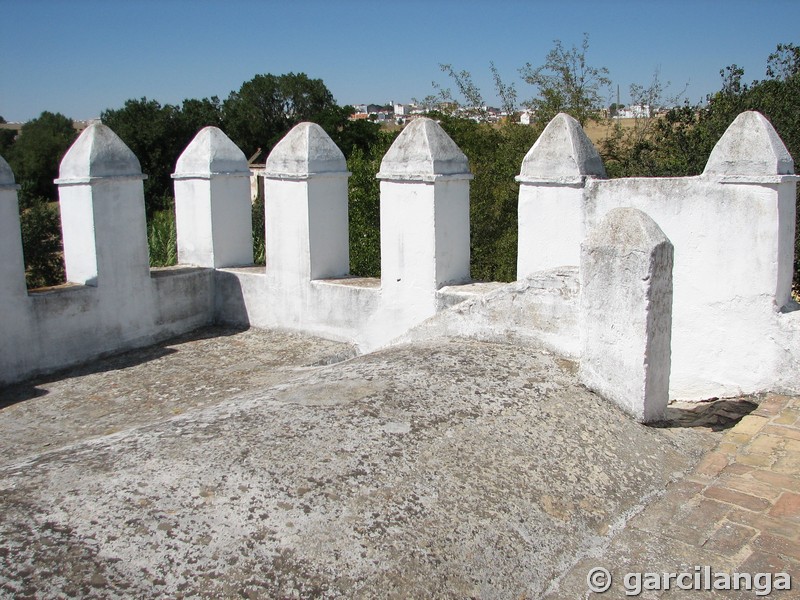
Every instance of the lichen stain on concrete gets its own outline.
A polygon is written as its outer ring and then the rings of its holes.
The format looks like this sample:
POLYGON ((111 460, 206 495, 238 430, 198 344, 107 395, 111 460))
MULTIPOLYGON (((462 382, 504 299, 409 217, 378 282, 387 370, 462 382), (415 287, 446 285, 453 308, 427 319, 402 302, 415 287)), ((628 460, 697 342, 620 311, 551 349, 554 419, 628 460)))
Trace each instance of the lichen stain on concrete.
MULTIPOLYGON (((343 362, 314 368, 264 365, 234 392, 220 392, 221 399, 206 403, 202 396, 231 382, 197 390, 175 379, 185 411, 176 417, 157 410, 135 426, 105 438, 94 434, 53 449, 4 458, 0 471, 0 596, 166 597, 294 597, 357 598, 443 597, 519 598, 540 596, 554 578, 602 541, 610 526, 664 487, 674 473, 686 471, 717 438, 698 430, 643 427, 578 385, 573 370, 542 349, 460 339, 443 339, 399 346, 343 362), (280 371, 280 378, 267 384, 269 370, 280 371)), ((0 427, 11 432, 22 411, 0 410, 0 427)), ((218 341, 230 348, 247 344, 247 331, 218 341)), ((305 357, 300 349, 292 360, 301 366, 313 362, 314 343, 305 357)), ((101 402, 114 392, 95 388, 101 402)), ((87 386, 95 378, 109 373, 85 375, 87 386)), ((194 380, 202 364, 183 378, 194 380)), ((180 352, 158 359, 179 361, 180 352)), ((56 389, 52 401, 63 402, 56 389)))

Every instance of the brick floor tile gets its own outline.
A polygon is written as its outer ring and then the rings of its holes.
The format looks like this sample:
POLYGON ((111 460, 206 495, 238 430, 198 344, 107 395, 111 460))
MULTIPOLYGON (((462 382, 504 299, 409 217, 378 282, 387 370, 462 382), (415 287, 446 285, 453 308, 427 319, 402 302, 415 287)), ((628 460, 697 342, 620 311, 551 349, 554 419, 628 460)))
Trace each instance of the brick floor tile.
POLYGON ((795 541, 771 534, 763 532, 751 542, 751 547, 755 550, 776 554, 781 557, 787 557, 800 562, 800 545, 795 541))
POLYGON ((784 447, 787 441, 784 437, 762 433, 756 436, 751 443, 746 446, 746 452, 750 453, 765 454, 773 454, 782 450, 784 447))
POLYGON ((769 419, 765 417, 757 416, 751 414, 744 417, 731 431, 735 433, 753 435, 757 433, 768 423, 769 419))
POLYGON ((778 458, 770 468, 775 472, 783 474, 792 475, 800 472, 800 454, 792 453, 787 453, 787 455, 778 458))
POLYGON ((700 462, 694 470, 693 475, 706 476, 704 477, 711 478, 716 477, 722 470, 728 466, 729 462, 728 456, 718 451, 713 451, 705 456, 700 462))
POLYGON ((796 415, 790 413, 788 414, 782 414, 770 420, 771 424, 784 425, 793 425, 796 423, 797 419, 796 415))
POLYGON ((772 486, 778 487, 786 490, 800 493, 800 478, 789 474, 783 474, 761 469, 752 469, 749 475, 753 478, 764 482, 772 486))
POLYGON ((756 529, 738 524, 733 522, 725 521, 712 535, 703 546, 703 548, 726 556, 736 556, 747 543, 759 533, 756 529))
POLYGON ((765 532, 777 535, 791 540, 800 539, 800 524, 793 523, 783 519, 771 517, 765 514, 755 513, 740 509, 733 509, 725 516, 728 520, 765 532))
POLYGON ((753 471, 754 467, 735 462, 730 464, 725 470, 725 475, 746 475, 753 471))
POLYGON ((752 439, 752 434, 746 433, 739 433, 735 428, 727 431, 722 441, 724 443, 736 444, 734 445, 740 446, 749 443, 752 439))
POLYGON ((736 462, 755 467, 770 468, 777 462, 777 457, 772 455, 760 454, 747 454, 741 453, 736 456, 736 462))
POLYGON ((789 519, 800 523, 800 494, 789 492, 783 492, 768 513, 771 517, 789 519))
POLYGON ((781 494, 782 490, 763 481, 744 476, 738 475, 728 476, 727 471, 725 475, 716 482, 719 485, 724 486, 737 491, 745 493, 774 502, 781 494))
POLYGON ((795 440, 800 440, 800 429, 784 425, 778 425, 768 424, 763 429, 763 433, 767 433, 795 440))
POLYGON ((785 450, 788 452, 796 453, 800 454, 800 440, 787 439, 784 443, 785 450))
POLYGON ((777 395, 771 395, 761 402, 757 408, 751 414, 759 416, 774 416, 779 414, 784 408, 788 406, 790 400, 787 396, 777 395))
POLYGON ((757 573, 755 572, 771 573, 782 572, 788 565, 788 561, 784 558, 779 557, 778 555, 760 551, 753 551, 750 555, 741 565, 737 566, 737 571, 742 572, 757 573))
POLYGON ((741 507, 750 510, 760 512, 770 508, 771 504, 768 500, 761 498, 742 492, 718 485, 713 485, 705 489, 703 493, 706 497, 714 499, 741 507))
MULTIPOLYGON (((724 520, 726 515, 733 509, 727 504, 699 496, 686 505, 680 512, 676 513, 676 517, 666 528, 659 530, 660 534, 693 546, 700 547, 713 535, 718 523, 724 520)), ((638 529, 648 531, 647 527, 639 524, 638 529)))

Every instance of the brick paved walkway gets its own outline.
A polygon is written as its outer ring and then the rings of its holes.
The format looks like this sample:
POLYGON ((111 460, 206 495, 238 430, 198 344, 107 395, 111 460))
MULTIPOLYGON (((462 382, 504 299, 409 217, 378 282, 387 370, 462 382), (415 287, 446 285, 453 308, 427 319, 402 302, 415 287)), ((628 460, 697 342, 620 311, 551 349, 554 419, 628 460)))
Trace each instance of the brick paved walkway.
MULTIPOLYGON (((724 434, 717 448, 705 456, 692 473, 668 487, 665 494, 629 521, 601 555, 587 557, 573 567, 550 598, 596 597, 605 599, 625 597, 624 574, 634 572, 693 572, 695 567, 709 565, 713 571, 748 573, 789 573, 792 581, 792 591, 772 591, 770 598, 800 598, 800 397, 770 395, 753 412, 724 434), (614 585, 602 596, 588 592, 586 578, 590 568, 603 566, 612 573, 614 585)), ((673 590, 643 592, 639 598, 755 598, 755 592, 703 592, 673 590)))
POLYGON ((785 571, 791 573, 799 598, 800 578, 800 397, 769 396, 752 414, 745 417, 725 435, 717 450, 707 455, 688 479, 687 485, 695 485, 698 501, 708 507, 709 515, 717 515, 715 531, 703 545, 737 561, 737 570, 744 572, 785 571))

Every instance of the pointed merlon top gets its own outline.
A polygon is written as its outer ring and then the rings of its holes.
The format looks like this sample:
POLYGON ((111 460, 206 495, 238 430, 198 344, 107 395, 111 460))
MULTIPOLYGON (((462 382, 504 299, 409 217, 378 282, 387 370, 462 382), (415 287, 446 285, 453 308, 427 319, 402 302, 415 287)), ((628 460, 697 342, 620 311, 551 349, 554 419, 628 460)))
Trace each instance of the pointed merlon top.
POLYGON ((230 139, 223 131, 216 127, 208 126, 200 130, 183 152, 177 162, 173 178, 177 179, 186 178, 207 178, 213 175, 239 175, 250 176, 250 171, 247 160, 244 154, 230 139))
POLYGON ((594 146, 586 135, 578 121, 564 113, 559 113, 549 123, 523 160, 518 181, 580 181, 587 176, 605 178, 606 174, 602 160, 594 146))
POLYGON ((614 209, 608 212, 598 225, 591 230, 583 243, 584 248, 592 248, 613 247, 625 251, 639 251, 648 252, 660 244, 671 243, 656 222, 644 212, 638 209, 626 207, 614 209))
POLYGON ((378 178, 389 180, 431 181, 444 176, 455 178, 471 178, 467 157, 436 121, 428 118, 418 118, 407 125, 389 149, 382 160, 378 178))
POLYGON ((0 155, 0 187, 11 186, 15 186, 15 179, 14 174, 12 170, 6 161, 0 155))
POLYGON ((749 111, 739 114, 714 147, 708 160, 704 173, 723 176, 761 176, 794 175, 793 159, 770 122, 761 113, 749 111))
POLYGON ((266 161, 265 178, 304 178, 311 175, 326 174, 347 174, 347 167, 344 155, 324 130, 316 123, 304 122, 297 125, 273 148, 266 161))
POLYGON ((143 178, 139 161, 132 151, 125 144, 109 127, 101 123, 93 123, 83 131, 67 152, 61 162, 58 183, 84 183, 96 178, 121 177, 134 177, 143 178))

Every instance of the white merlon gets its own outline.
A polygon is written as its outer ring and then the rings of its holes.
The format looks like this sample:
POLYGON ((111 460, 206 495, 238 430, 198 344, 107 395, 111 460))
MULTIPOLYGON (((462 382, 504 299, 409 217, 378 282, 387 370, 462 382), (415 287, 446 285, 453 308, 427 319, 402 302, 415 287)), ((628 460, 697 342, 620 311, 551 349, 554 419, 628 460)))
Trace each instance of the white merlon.
POLYGON ((763 176, 794 175, 794 162, 786 147, 769 121, 761 113, 749 111, 739 114, 717 143, 711 153, 704 171, 705 175, 763 176))
POLYGON ((15 179, 13 171, 9 165, 1 155, 0 158, 0 187, 15 186, 15 179))
POLYGON ((61 161, 58 184, 83 183, 96 178, 121 177, 143 178, 139 161, 135 155, 111 129, 102 123, 94 123, 86 128, 70 148, 61 161))
POLYGON ((595 229, 589 233, 581 248, 580 278, 581 282, 580 319, 581 342, 580 379, 590 389, 616 403, 640 422, 652 422, 663 418, 669 398, 673 246, 655 222, 640 210, 620 207, 609 212, 595 229))
POLYGON ((297 125, 283 138, 276 145, 267 158, 265 170, 265 177, 274 179, 289 178, 306 178, 310 176, 321 174, 337 174, 344 175, 348 174, 345 157, 339 148, 322 128, 314 123, 305 122, 297 125))
POLYGON ((174 179, 191 178, 207 178, 213 175, 227 175, 250 176, 250 171, 247 160, 243 152, 218 127, 208 126, 199 131, 178 159, 173 176, 174 179))
POLYGON ((252 211, 249 199, 250 173, 245 154, 217 127, 206 127, 199 132, 178 159, 174 175, 176 222, 179 264, 218 268, 248 265, 253 262, 252 230, 252 211))
POLYGON ((471 178, 467 157, 463 153, 437 122, 428 118, 420 118, 411 122, 401 133, 384 156, 377 177, 382 180, 392 180, 431 181, 445 177, 460 178, 471 178))
POLYGON ((549 182, 580 183, 587 176, 605 178, 606 172, 600 156, 577 120, 567 114, 559 113, 546 127, 539 138, 523 159, 520 175, 516 179, 521 182, 549 182))
POLYGON ((579 260, 579 247, 586 233, 583 205, 583 187, 588 177, 605 178, 606 174, 600 157, 578 122, 568 115, 561 113, 550 122, 523 160, 520 174, 516 179, 520 184, 518 211, 518 247, 517 268, 518 280, 541 270, 564 265, 577 265, 579 260), (548 217, 558 215, 558 227, 548 217))

